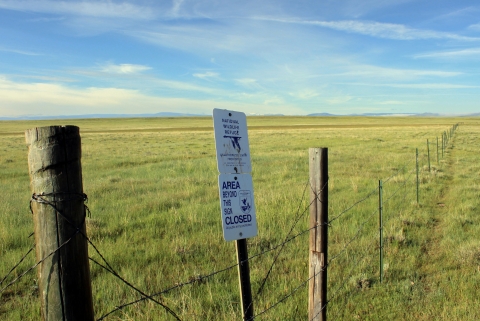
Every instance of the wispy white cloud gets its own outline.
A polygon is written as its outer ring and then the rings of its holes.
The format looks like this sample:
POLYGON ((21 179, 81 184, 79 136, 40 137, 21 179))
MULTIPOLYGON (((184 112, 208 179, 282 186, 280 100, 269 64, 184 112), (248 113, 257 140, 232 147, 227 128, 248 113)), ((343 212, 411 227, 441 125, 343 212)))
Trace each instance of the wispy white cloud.
POLYGON ((320 96, 320 94, 317 90, 308 88, 307 88, 294 92, 290 92, 289 95, 295 98, 303 100, 309 100, 316 97, 320 96))
POLYGON ((343 85, 356 86, 381 87, 401 88, 414 89, 432 89, 436 90, 457 89, 475 89, 480 88, 480 85, 472 85, 449 83, 362 83, 342 83, 343 85))
POLYGON ((480 31, 480 23, 478 23, 476 24, 470 25, 468 28, 468 29, 476 31, 480 31))
POLYGON ((101 72, 116 74, 136 74, 151 69, 151 67, 146 66, 142 65, 130 64, 117 64, 119 65, 112 64, 108 64, 100 68, 101 72))
POLYGON ((336 105, 339 104, 344 104, 352 100, 354 98, 348 95, 344 95, 346 96, 339 96, 333 97, 326 99, 326 101, 327 103, 336 105))
POLYGON ((237 101, 228 100, 169 97, 164 97, 146 94, 136 90, 117 88, 101 88, 97 87, 81 88, 68 87, 60 84, 38 83, 22 83, 13 81, 0 74, 0 115, 5 116, 17 116, 35 113, 45 115, 67 115, 109 113, 153 113, 173 110, 186 113, 201 113, 210 114, 213 108, 229 109, 243 111, 247 113, 269 113, 268 105, 277 105, 275 108, 278 113, 291 114, 298 114, 303 112, 296 106, 286 104, 280 99, 275 100, 275 97, 268 97, 259 101, 250 102, 245 100, 237 101))
POLYGON ((147 90, 157 92, 161 92, 170 91, 173 95, 181 93, 185 94, 198 93, 206 94, 216 96, 223 96, 229 93, 216 87, 202 86, 188 82, 162 78, 152 74, 148 74, 141 72, 150 69, 150 67, 138 65, 126 65, 107 65, 100 68, 79 69, 68 71, 73 75, 85 77, 99 83, 104 83, 123 88, 132 88, 138 90, 147 90))
POLYGON ((418 84, 396 84, 384 85, 387 86, 398 88, 422 89, 436 89, 440 90, 447 89, 475 89, 480 88, 480 86, 472 85, 455 84, 447 83, 422 83, 418 84))
POLYGON ((374 37, 397 40, 413 40, 436 39, 449 39, 463 41, 480 41, 480 37, 471 37, 459 35, 454 33, 411 28, 405 25, 401 24, 386 23, 371 21, 345 20, 335 21, 306 20, 296 19, 289 19, 267 18, 259 18, 260 19, 279 22, 318 26, 332 29, 374 37))
POLYGON ((208 72, 200 73, 194 73, 193 76, 197 78, 203 79, 204 80, 217 79, 219 78, 219 74, 215 72, 207 71, 208 72))
POLYGON ((31 56, 39 56, 42 54, 34 52, 30 51, 21 50, 8 48, 4 48, 0 47, 0 51, 4 52, 8 52, 22 55, 31 56))
POLYGON ((264 87, 259 83, 257 79, 251 78, 237 78, 239 79, 234 79, 234 82, 241 87, 244 88, 251 90, 264 90, 264 87))
MULTIPOLYGON (((339 3, 338 7, 334 7, 336 11, 350 17, 358 18, 362 16, 366 15, 372 12, 376 11, 390 7, 395 8, 402 4, 410 2, 414 2, 416 0, 381 0, 383 1, 375 0, 364 0, 360 1, 356 0, 342 0, 341 4, 339 3)), ((328 9, 327 5, 325 9, 328 9)))
POLYGON ((182 5, 184 1, 185 0, 173 0, 173 3, 171 11, 173 17, 174 16, 179 16, 179 13, 182 5))
POLYGON ((405 103, 404 101, 392 100, 388 100, 384 101, 380 101, 376 103, 379 105, 404 105, 405 103))
POLYGON ((145 19, 149 20, 155 18, 156 14, 150 7, 140 6, 126 2, 117 3, 112 1, 63 1, 41 0, 31 1, 33 0, 2 0, 0 3, 0 9, 17 10, 15 11, 62 14, 77 16, 102 17, 109 18, 145 19))
POLYGON ((427 53, 419 54, 414 56, 414 58, 465 58, 467 57, 480 58, 480 47, 478 48, 471 48, 459 50, 444 51, 427 53))
POLYGON ((353 77, 365 79, 365 78, 374 79, 387 79, 390 81, 402 81, 433 77, 438 78, 438 77, 445 78, 461 76, 464 73, 455 71, 431 70, 412 69, 390 68, 372 65, 366 65, 349 63, 344 66, 348 71, 330 74, 327 76, 331 76, 343 78, 347 77, 349 78, 353 77))

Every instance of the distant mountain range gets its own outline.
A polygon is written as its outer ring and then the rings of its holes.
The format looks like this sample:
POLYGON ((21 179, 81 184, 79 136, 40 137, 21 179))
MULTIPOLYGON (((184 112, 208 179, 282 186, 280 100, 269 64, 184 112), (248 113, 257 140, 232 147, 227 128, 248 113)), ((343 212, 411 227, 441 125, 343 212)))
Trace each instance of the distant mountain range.
MULTIPOLYGON (((165 117, 211 117, 211 115, 168 112, 159 112, 161 113, 149 114, 97 114, 75 115, 44 116, 38 115, 30 115, 14 117, 0 117, 0 120, 39 120, 62 119, 81 119, 104 118, 142 118, 165 117)), ((362 117, 399 117, 397 116, 406 117, 476 117, 480 116, 480 113, 464 114, 456 114, 424 113, 365 113, 359 114, 339 115, 327 113, 312 113, 305 116, 328 117, 357 116, 362 117)), ((250 116, 285 116, 282 114, 263 114, 265 115, 256 114, 250 116)))
POLYGON ((0 117, 0 120, 38 120, 61 119, 81 119, 104 118, 141 118, 164 117, 197 117, 206 116, 211 117, 211 115, 199 114, 192 114, 169 112, 159 112, 161 113, 149 114, 96 114, 74 115, 66 115, 50 116, 34 115, 30 115, 14 117, 0 117))

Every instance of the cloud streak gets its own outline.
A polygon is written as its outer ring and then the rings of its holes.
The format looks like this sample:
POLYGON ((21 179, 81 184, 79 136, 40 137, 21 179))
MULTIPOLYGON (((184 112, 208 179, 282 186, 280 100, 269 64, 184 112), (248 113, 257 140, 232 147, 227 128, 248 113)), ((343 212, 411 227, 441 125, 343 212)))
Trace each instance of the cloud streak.
POLYGON ((258 18, 260 19, 285 23, 308 25, 317 26, 342 31, 373 37, 396 40, 414 40, 437 39, 449 39, 461 41, 480 41, 480 37, 474 37, 462 36, 454 33, 417 29, 400 24, 386 23, 371 21, 345 20, 335 21, 306 20, 295 19, 258 18))
POLYGON ((141 65, 131 64, 121 64, 117 65, 111 64, 109 64, 104 66, 100 69, 102 72, 116 74, 125 74, 123 75, 132 74, 137 74, 147 70, 151 70, 151 67, 141 65))
POLYGON ((36 1, 20 0, 2 0, 0 3, 0 9, 14 10, 17 11, 43 13, 93 17, 118 18, 149 20, 153 19, 157 16, 152 8, 135 5, 127 2, 117 3, 110 1, 62 1, 40 0, 36 1))
POLYGON ((414 58, 467 58, 469 57, 478 59, 480 55, 480 47, 476 48, 471 48, 459 50, 436 52, 420 54, 415 55, 414 58))
MULTIPOLYGON (((5 116, 18 116, 32 114, 33 110, 42 115, 72 115, 85 114, 152 113, 174 110, 185 113, 199 113, 210 114, 213 108, 217 108, 237 110, 242 110, 248 113, 256 113, 267 105, 278 103, 271 97, 263 97, 264 101, 256 101, 252 102, 244 101, 171 97, 164 97, 146 94, 136 90, 117 88, 100 88, 96 87, 82 88, 73 88, 58 84, 40 83, 21 83, 12 81, 0 75, 0 115, 5 116), (57 112, 60 107, 62 112, 57 112)), ((302 111, 297 107, 286 103, 276 107, 279 113, 290 114, 298 114, 302 111)))
POLYGON ((19 50, 15 49, 5 48, 0 47, 0 51, 3 52, 8 52, 22 55, 31 56, 40 56, 41 54, 29 51, 19 50))

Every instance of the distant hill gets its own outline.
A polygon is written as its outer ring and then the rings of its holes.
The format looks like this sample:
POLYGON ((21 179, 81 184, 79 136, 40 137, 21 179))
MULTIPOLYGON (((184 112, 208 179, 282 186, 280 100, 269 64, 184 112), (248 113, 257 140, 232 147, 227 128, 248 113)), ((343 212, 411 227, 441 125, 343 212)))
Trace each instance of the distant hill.
POLYGON ((306 115, 309 116, 320 116, 325 117, 334 116, 338 116, 333 114, 327 113, 313 113, 311 114, 306 115))
MULTIPOLYGON (((145 114, 97 114, 75 115, 42 116, 40 115, 30 115, 14 117, 0 117, 0 120, 44 120, 67 119, 82 119, 105 118, 141 118, 164 117, 212 117, 208 114, 194 114, 170 112, 159 112, 161 113, 145 114)), ((366 113, 358 114, 340 115, 321 112, 323 113, 312 113, 304 116, 309 117, 331 117, 333 116, 338 117, 347 116, 370 117, 446 117, 454 116, 459 117, 476 117, 480 116, 480 113, 465 114, 459 115, 432 113, 366 113)), ((247 116, 276 116, 274 117, 285 116, 282 114, 255 114, 247 116)))
POLYGON ((30 115, 15 117, 0 117, 0 120, 38 120, 61 119, 81 119, 104 118, 140 118, 163 117, 198 117, 207 116, 211 117, 211 115, 199 114, 190 114, 170 112, 159 112, 161 113, 149 114, 97 114, 75 115, 68 115, 48 116, 30 115))

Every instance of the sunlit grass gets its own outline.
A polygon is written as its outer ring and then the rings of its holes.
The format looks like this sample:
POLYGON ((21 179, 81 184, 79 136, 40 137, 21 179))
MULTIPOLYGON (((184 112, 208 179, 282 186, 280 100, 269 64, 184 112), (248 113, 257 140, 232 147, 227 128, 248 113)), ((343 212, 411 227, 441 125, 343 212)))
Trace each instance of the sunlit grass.
MULTIPOLYGON (((341 216, 330 224, 329 256, 335 259, 329 268, 329 316, 346 320, 464 320, 478 318, 478 312, 468 308, 479 304, 475 294, 479 287, 480 251, 478 240, 478 148, 480 137, 480 121, 476 119, 431 118, 249 117, 248 122, 259 236, 249 239, 249 255, 255 255, 282 243, 298 216, 299 221, 291 236, 306 230, 308 219, 308 174, 308 147, 329 147, 329 217, 341 216), (384 259, 385 282, 379 284, 378 239, 378 181, 391 178, 384 186, 384 259), (426 139, 433 141, 457 122, 463 122, 442 158, 437 163, 435 146, 431 146, 431 171, 428 172, 426 139), (415 148, 419 148, 420 172, 420 204, 416 203, 415 148), (372 193, 367 199, 348 212, 341 214, 347 208, 372 193)), ((158 297, 184 320, 241 320, 237 270, 233 268, 205 280, 200 277, 236 263, 234 242, 223 241, 219 206, 212 118, 86 120, 67 121, 81 127, 84 186, 92 216, 87 218, 88 235, 116 271, 130 282, 147 293, 156 293, 180 283, 192 283, 158 297)), ((30 196, 26 149, 23 134, 25 129, 61 123, 57 121, 2 122, 0 129, 0 279, 32 245, 33 222, 28 208, 30 196)), ((277 252, 273 251, 252 259, 250 266, 256 313, 263 311, 290 294, 308 278, 308 232, 287 243, 260 295, 256 293, 277 252)), ((40 306, 34 273, 30 273, 0 296, 0 320, 38 320, 40 306)), ((100 317, 117 306, 139 299, 139 295, 91 261, 92 286, 96 316, 100 317)), ((303 286, 284 302, 258 317, 259 320, 292 320, 307 319, 307 287, 303 286)), ((125 308, 108 316, 106 320, 172 320, 161 307, 146 301, 125 308)), ((31 254, 10 279, 32 265, 36 259, 31 254)), ((89 255, 100 263, 102 258, 90 247, 89 255)))

